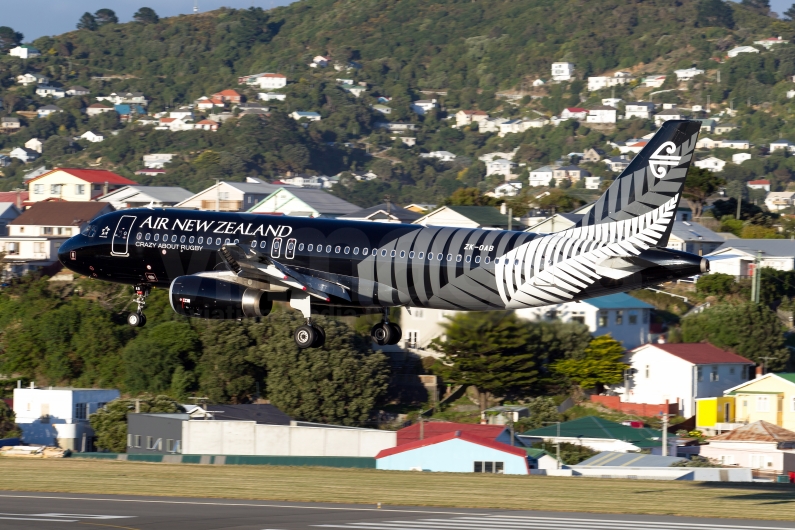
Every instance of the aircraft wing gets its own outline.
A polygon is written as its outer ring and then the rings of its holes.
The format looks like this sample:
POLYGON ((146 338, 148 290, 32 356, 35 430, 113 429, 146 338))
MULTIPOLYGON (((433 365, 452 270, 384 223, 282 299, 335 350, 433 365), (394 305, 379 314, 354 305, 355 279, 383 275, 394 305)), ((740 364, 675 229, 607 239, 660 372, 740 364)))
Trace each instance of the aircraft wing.
POLYGON ((240 276, 266 280, 270 282, 275 282, 291 289, 307 292, 311 296, 326 301, 330 301, 329 295, 351 302, 347 287, 336 283, 297 271, 291 267, 266 255, 260 253, 253 249, 247 249, 235 244, 229 244, 221 247, 218 251, 219 255, 230 270, 240 276))

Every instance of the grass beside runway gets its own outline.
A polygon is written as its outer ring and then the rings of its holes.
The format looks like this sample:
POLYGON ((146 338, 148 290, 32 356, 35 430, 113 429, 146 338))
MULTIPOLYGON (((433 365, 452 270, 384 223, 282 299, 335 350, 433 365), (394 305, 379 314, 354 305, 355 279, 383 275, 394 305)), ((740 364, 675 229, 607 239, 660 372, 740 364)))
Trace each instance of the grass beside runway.
POLYGON ((1 488, 5 490, 96 494, 115 494, 308 502, 325 502, 375 505, 379 502, 388 505, 598 512, 783 520, 795 520, 795 484, 731 483, 710 483, 558 477, 406 472, 308 467, 187 465, 183 464, 155 464, 96 460, 0 458, 1 488))

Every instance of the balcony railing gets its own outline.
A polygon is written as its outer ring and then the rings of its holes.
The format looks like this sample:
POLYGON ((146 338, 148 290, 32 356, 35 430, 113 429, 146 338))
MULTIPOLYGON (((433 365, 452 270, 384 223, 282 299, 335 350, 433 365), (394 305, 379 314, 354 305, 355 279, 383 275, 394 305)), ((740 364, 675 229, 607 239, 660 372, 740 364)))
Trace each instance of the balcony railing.
POLYGON ((218 201, 214 200, 201 200, 201 210, 214 211, 218 207, 219 211, 240 211, 243 205, 243 201, 237 200, 222 200, 218 201))

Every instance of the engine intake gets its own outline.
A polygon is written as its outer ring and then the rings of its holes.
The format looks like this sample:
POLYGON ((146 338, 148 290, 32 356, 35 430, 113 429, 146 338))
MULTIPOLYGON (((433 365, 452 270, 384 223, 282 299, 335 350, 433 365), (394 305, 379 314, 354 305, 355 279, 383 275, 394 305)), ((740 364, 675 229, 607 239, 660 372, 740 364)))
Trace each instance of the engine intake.
POLYGON ((259 289, 244 286, 239 284, 201 276, 181 276, 174 279, 169 290, 169 297, 172 308, 176 313, 187 316, 208 319, 238 319, 246 317, 258 317, 267 316, 272 309, 273 302, 268 297, 266 292, 259 289))

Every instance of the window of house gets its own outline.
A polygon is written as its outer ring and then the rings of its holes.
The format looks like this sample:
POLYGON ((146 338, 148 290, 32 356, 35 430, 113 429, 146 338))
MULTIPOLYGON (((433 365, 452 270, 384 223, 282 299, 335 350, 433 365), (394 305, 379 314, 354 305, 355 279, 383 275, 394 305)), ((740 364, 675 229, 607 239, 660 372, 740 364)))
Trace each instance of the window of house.
POLYGON ((133 440, 134 438, 132 434, 128 434, 127 439, 127 446, 129 447, 133 447, 133 440))
POLYGON ((62 185, 58 184, 52 184, 50 187, 50 194, 55 195, 60 195, 62 187, 62 185))
POLYGON ((582 324, 585 324, 585 317, 583 316, 575 316, 571 318, 571 321, 574 322, 582 324))
POLYGON ((710 376, 710 381, 713 382, 717 382, 719 379, 718 366, 714 365, 711 367, 710 376))
POLYGON ((34 194, 43 194, 44 192, 44 185, 42 184, 34 184, 34 194))
POLYGON ((696 370, 697 381, 700 382, 704 381, 703 380, 703 372, 702 367, 698 366, 696 370))
POLYGON ((75 411, 74 415, 75 419, 82 420, 87 419, 87 403, 75 403, 75 411))
POLYGON ((598 316, 598 326, 601 327, 606 327, 608 324, 608 312, 606 311, 601 311, 598 316))
POLYGON ((135 435, 134 438, 134 447, 139 448, 141 447, 141 435, 135 435))
POLYGON ((769 412, 770 409, 769 396, 757 396, 756 405, 756 412, 769 412))
POLYGON ((38 253, 45 253, 46 249, 45 248, 45 243, 43 242, 37 242, 36 245, 36 250, 34 250, 38 253))
POLYGON ((729 373, 730 375, 734 375, 735 373, 735 367, 731 366, 733 367, 729 367, 729 373))
POLYGON ((175 444, 173 439, 167 439, 166 442, 166 451, 170 453, 176 452, 175 451, 175 444))
POLYGON ((502 474, 504 469, 504 462, 480 461, 474 461, 473 466, 473 471, 476 473, 491 473, 502 474))
POLYGON ((42 230, 43 235, 52 235, 53 233, 53 227, 43 227, 42 230))
POLYGON ((623 323, 623 310, 617 310, 616 313, 616 320, 615 318, 616 325, 622 325, 623 323))
POLYGON ((642 313, 643 315, 643 323, 646 324, 649 322, 649 311, 644 310, 642 313))
POLYGON ((412 308, 412 315, 414 318, 421 319, 423 318, 423 311, 422 309, 412 308))
POLYGON ((791 411, 795 412, 795 398, 794 396, 791 400, 791 411))
POLYGON ((633 314, 630 314, 628 317, 628 321, 630 325, 636 325, 638 320, 637 315, 633 314))
POLYGON ((152 449, 153 441, 153 437, 151 436, 147 436, 146 439, 146 449, 152 449))
POLYGON ((75 184, 75 194, 78 195, 83 195, 85 192, 85 185, 83 184, 75 184))

